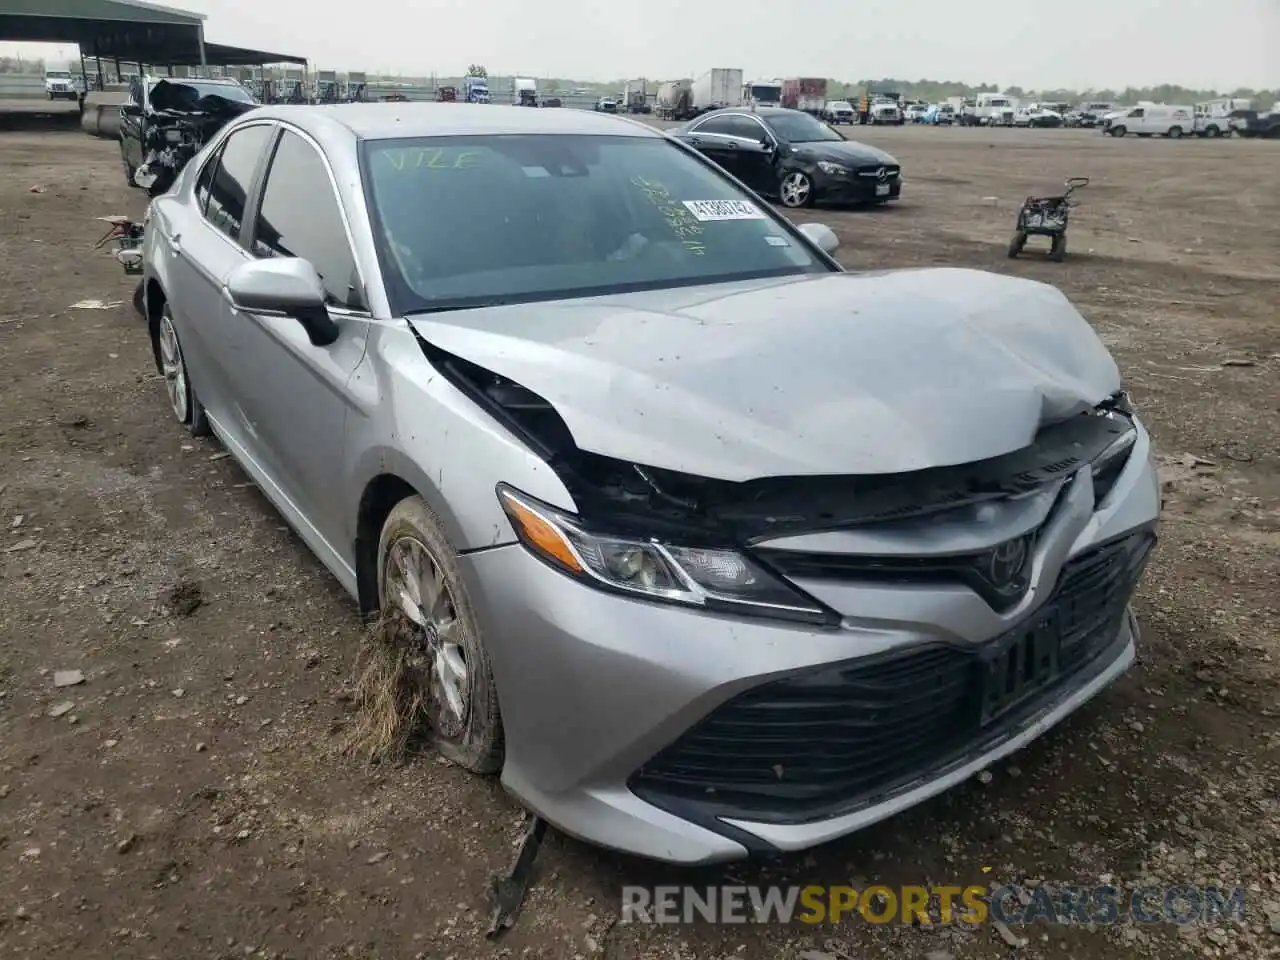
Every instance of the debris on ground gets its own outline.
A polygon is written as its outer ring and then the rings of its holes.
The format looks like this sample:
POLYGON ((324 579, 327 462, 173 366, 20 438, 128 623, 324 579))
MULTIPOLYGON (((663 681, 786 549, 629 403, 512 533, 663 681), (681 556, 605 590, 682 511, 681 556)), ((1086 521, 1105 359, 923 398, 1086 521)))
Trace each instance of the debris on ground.
POLYGON ((107 301, 99 299, 86 299, 70 305, 69 309, 102 310, 106 310, 113 309, 121 305, 122 301, 107 301))
POLYGON ((12 553, 25 551, 33 549, 38 546, 39 541, 29 538, 18 541, 7 548, 5 552, 12 553))
POLYGON ((74 709, 75 705, 74 701, 63 701, 52 706, 48 711, 48 715, 53 718, 59 718, 69 713, 74 709))
POLYGON ((85 678, 81 670, 62 670, 60 671, 55 671, 53 680, 55 687, 65 687, 78 685, 83 683, 85 678))
POLYGON ((430 663, 419 632, 398 609, 383 615, 366 629, 355 663, 357 718, 343 746, 345 754, 363 757, 368 763, 400 763, 407 756, 412 738, 426 729, 430 676, 430 663))
POLYGON ((1006 945, 1016 949, 1027 946, 1029 940, 1016 934, 1002 921, 997 919, 992 921, 992 925, 1006 945))
POLYGON ((513 926, 525 898, 532 875, 534 862, 546 832, 547 822, 535 815, 530 821, 526 832, 521 842, 516 860, 507 874, 493 877, 491 881, 490 895, 493 906, 489 925, 486 936, 492 939, 513 926))
POLYGON ((203 603, 203 592, 200 583, 188 580, 181 580, 166 592, 164 600, 166 605, 179 617, 190 617, 203 603))

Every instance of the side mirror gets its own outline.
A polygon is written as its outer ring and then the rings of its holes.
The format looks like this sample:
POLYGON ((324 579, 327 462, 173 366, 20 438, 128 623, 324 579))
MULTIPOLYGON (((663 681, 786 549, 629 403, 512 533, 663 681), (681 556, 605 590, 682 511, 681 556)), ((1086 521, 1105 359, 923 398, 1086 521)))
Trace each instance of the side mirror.
POLYGON ((799 224, 799 231, 809 240, 821 249, 824 253, 831 254, 839 247, 839 239, 835 232, 826 224, 810 222, 799 224))
POLYGON ((121 113, 128 116, 140 116, 142 112, 141 106, 135 103, 126 103, 121 106, 121 113))
POLYGON ((294 317, 303 327, 314 346, 327 346, 337 340, 339 329, 325 307, 326 294, 321 278, 310 263, 300 258, 270 258, 246 262, 236 267, 228 277, 226 287, 227 294, 233 305, 248 312, 273 314, 294 317))

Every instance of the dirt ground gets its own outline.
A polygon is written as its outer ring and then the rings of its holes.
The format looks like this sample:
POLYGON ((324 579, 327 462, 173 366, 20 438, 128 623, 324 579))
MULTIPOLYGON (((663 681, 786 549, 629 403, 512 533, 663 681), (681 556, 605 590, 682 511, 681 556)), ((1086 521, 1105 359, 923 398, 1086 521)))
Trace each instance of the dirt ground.
POLYGON ((1136 601, 1145 629, 1138 667, 1060 729, 979 779, 861 835, 779 862, 688 872, 627 859, 552 834, 540 854, 537 879, 517 926, 495 947, 484 940, 489 875, 508 867, 524 815, 499 787, 426 756, 398 769, 372 769, 338 756, 337 744, 351 719, 350 670, 361 627, 354 606, 216 443, 190 440, 171 420, 127 280, 107 253, 91 251, 102 215, 143 212, 143 196, 125 188, 116 146, 75 132, 25 131, 11 123, 0 135, 0 522, 0 957, 154 958, 709 958, 982 958, 1257 957, 1280 952, 1280 216, 1276 142, 1112 140, 1084 131, 872 130, 856 134, 896 154, 908 177, 902 202, 878 211, 807 211, 838 230, 849 268, 961 264, 1059 284, 1112 347, 1162 455, 1166 503, 1161 543, 1136 601), (1017 948, 992 928, 649 926, 616 924, 622 883, 1004 883, 1006 882, 1244 885, 1248 920, 1216 926, 1035 927, 1017 948), (1068 262, 1004 255, 1019 198, 1072 175, 1093 177, 1072 226, 1068 262), (86 297, 120 303, 106 310, 69 308, 86 297), (81 671, 84 682, 59 688, 56 671, 81 671))

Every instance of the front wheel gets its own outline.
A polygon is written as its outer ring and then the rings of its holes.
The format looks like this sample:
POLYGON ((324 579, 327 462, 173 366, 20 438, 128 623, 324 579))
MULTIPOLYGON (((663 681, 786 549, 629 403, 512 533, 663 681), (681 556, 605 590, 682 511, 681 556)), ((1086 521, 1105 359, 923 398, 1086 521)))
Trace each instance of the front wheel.
POLYGON ((1123 137, 1126 135, 1127 131, 1126 127, 1122 126, 1113 126, 1109 132, 1112 137, 1123 137))
POLYGON ((1182 128, 1178 126, 1173 126, 1168 132, 1168 137, 1172 139, 1179 139, 1183 136, 1183 132, 1182 128))
POLYGON ((785 207, 796 209, 810 207, 813 202, 813 188, 811 179, 801 171, 793 171, 784 175, 781 181, 779 189, 779 196, 782 203, 785 207))
POLYGON ((1022 230, 1016 230, 1008 246, 1008 258, 1013 259, 1018 257, 1024 248, 1027 241, 1028 234, 1022 230))
POLYGON ((456 562, 456 549, 450 544, 440 522, 421 497, 413 495, 397 503, 384 523, 378 546, 378 584, 381 609, 385 613, 395 610, 407 619, 430 675, 425 712, 439 753, 472 773, 491 774, 502 768, 504 740, 495 681, 477 621, 456 562))
POLYGON ((1067 250, 1067 244, 1066 233, 1053 236, 1049 258, 1055 262, 1062 262, 1065 258, 1067 250))

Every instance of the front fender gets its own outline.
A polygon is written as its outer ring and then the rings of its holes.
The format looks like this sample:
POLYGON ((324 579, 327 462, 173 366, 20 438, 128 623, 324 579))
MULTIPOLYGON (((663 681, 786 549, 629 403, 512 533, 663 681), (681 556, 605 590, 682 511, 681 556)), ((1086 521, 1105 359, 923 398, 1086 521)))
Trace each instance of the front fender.
MULTIPOLYGON (((371 330, 366 356, 349 384, 356 406, 348 422, 348 449, 352 451, 347 502, 359 503, 370 483, 384 474, 396 477, 413 487, 441 520, 452 544, 460 551, 476 550, 515 540, 515 536, 496 496, 496 486, 506 482, 541 500, 568 511, 577 510, 572 497, 555 470, 443 376, 429 363, 415 335, 404 321, 377 322, 371 330)), ((350 516, 349 538, 354 543, 359 517, 350 516)))

